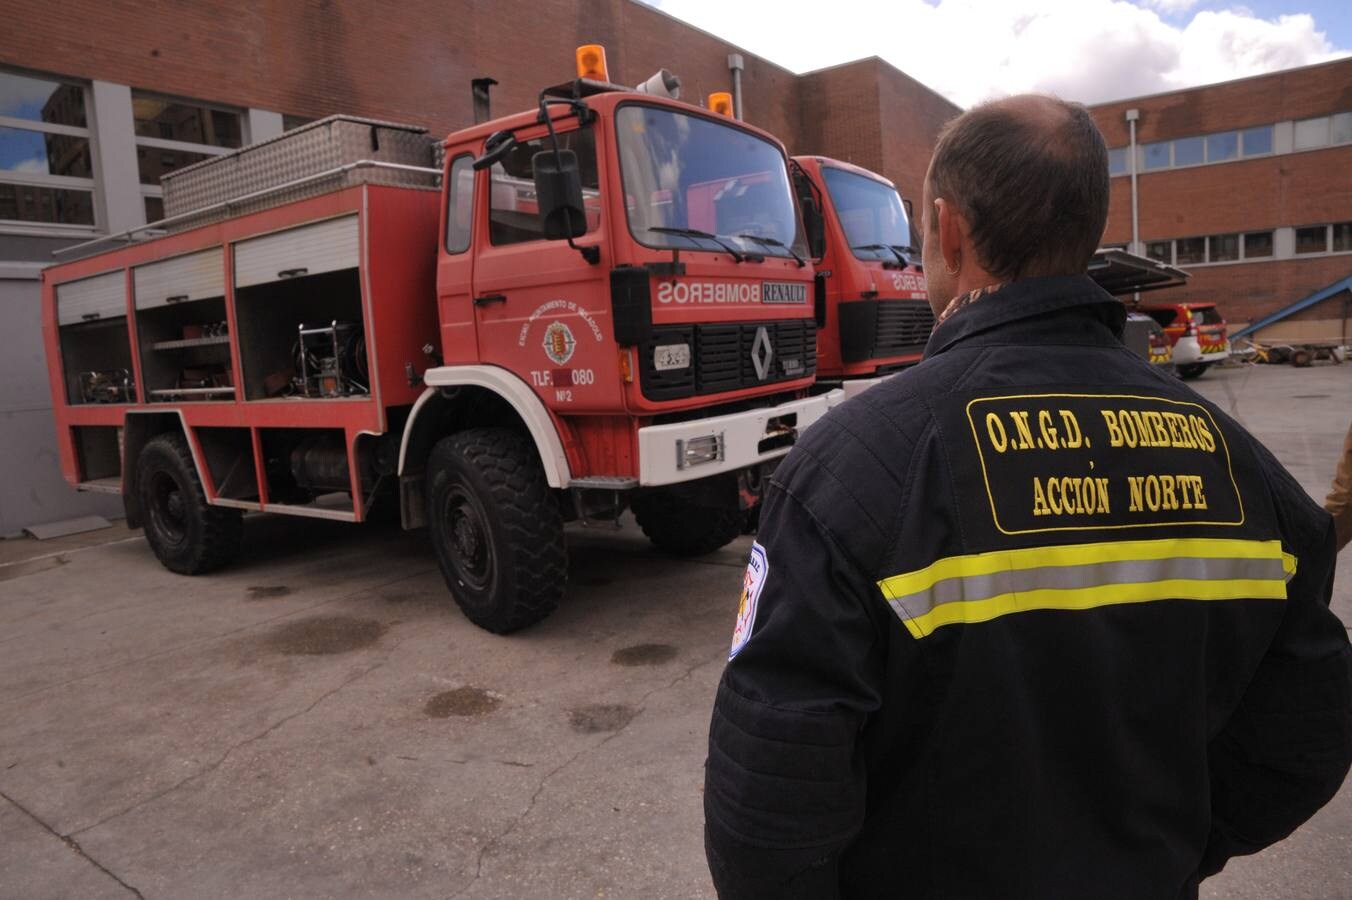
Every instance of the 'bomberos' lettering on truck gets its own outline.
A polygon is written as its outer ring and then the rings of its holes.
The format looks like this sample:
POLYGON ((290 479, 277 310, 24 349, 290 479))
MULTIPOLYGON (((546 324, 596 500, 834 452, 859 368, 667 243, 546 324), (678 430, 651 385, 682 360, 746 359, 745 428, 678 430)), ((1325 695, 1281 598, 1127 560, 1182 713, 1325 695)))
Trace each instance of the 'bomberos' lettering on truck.
POLYGON ((247 510, 361 522, 387 509, 409 527, 426 526, 449 590, 469 618, 486 629, 505 633, 539 620, 559 603, 567 580, 564 522, 616 518, 629 507, 653 542, 675 554, 707 553, 735 537, 767 471, 826 409, 826 398, 807 395, 816 369, 811 277, 783 146, 759 129, 677 100, 678 81, 664 70, 633 91, 610 84, 601 47, 579 49, 578 78, 542 92, 538 108, 489 121, 485 82, 475 82, 476 122, 441 141, 444 164, 419 129, 336 116, 167 176, 165 235, 53 266, 44 275, 44 328, 64 474, 77 488, 121 493, 130 525, 142 525, 154 554, 173 571, 196 575, 226 564, 240 547, 241 514, 247 510), (335 159, 342 165, 296 176, 294 159, 335 159))

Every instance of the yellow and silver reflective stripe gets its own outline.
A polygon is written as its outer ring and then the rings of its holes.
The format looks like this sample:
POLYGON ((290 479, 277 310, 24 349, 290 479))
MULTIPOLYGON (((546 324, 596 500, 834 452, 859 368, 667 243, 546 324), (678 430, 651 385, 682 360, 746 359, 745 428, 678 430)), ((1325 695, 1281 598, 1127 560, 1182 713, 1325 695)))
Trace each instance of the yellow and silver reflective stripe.
POLYGON ((1286 583, 1296 570, 1295 557, 1282 551, 1280 541, 1192 538, 1063 545, 992 552, 943 558, 923 569, 890 577, 878 583, 884 597, 914 637, 921 638, 946 624, 983 622, 1008 614, 1032 610, 1081 610, 1102 606, 1162 600, 1286 599, 1286 583))

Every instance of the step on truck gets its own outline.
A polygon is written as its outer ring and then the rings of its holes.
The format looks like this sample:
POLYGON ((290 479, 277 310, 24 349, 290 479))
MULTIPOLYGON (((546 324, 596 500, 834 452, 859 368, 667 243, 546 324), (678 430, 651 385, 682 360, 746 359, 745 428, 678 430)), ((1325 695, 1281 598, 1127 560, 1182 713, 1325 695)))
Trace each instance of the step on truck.
POLYGON ((891 181, 862 167, 820 156, 795 156, 791 162, 796 195, 803 210, 810 252, 816 267, 814 290, 814 315, 818 325, 818 391, 843 387, 845 396, 852 396, 880 379, 920 361, 934 323, 908 208, 891 181))
POLYGON ((121 494, 130 526, 143 526, 150 547, 167 569, 188 575, 212 571, 238 554, 247 511, 357 522, 387 515, 409 529, 425 526, 451 594, 469 619, 492 632, 507 633, 543 618, 560 602, 568 578, 564 522, 615 522, 627 507, 656 546, 682 556, 712 551, 735 537, 769 470, 828 406, 828 398, 809 394, 816 368, 810 266, 782 145, 763 131, 676 99, 677 79, 664 71, 634 90, 610 84, 601 47, 579 50, 577 78, 541 92, 536 109, 489 121, 487 78, 474 82, 476 123, 436 143, 412 127, 339 116, 174 173, 165 179, 166 220, 116 237, 126 245, 49 267, 43 275, 43 321, 63 473, 76 488, 121 494))

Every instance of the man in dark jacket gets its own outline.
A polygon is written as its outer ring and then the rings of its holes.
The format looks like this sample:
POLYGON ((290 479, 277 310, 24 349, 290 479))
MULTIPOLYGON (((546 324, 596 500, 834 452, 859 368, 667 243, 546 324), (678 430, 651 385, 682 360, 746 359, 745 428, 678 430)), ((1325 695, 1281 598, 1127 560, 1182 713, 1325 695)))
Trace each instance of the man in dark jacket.
POLYGON ((941 134, 924 188, 924 264, 938 321, 922 363, 833 410, 788 456, 773 478, 746 575, 732 649, 713 713, 705 795, 707 856, 721 897, 1171 898, 1195 896, 1200 879, 1288 835, 1335 794, 1352 760, 1352 666, 1346 629, 1329 610, 1335 552, 1332 522, 1261 445, 1215 407, 1129 352, 1120 342, 1125 309, 1082 274, 1103 230, 1108 202, 1107 150, 1085 109, 1046 97, 1018 97, 974 108, 941 134))

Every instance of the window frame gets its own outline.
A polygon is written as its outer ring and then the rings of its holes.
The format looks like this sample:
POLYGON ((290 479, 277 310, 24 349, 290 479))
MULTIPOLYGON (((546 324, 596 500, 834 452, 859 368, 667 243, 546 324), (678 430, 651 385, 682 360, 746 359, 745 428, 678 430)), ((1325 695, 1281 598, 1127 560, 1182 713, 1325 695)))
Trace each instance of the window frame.
POLYGON ((1257 230, 1240 232, 1240 260, 1271 260, 1276 258, 1276 250, 1275 229, 1263 230, 1257 230), (1268 252, 1260 256, 1250 256, 1248 244, 1250 235, 1264 234, 1268 236, 1268 252))
MULTIPOLYGON (((247 146, 250 142, 247 110, 208 101, 141 88, 130 87, 133 106, 133 118, 132 123, 135 148, 143 148, 200 154, 208 156, 223 156, 241 149, 144 136, 135 134, 134 102, 138 96, 199 107, 205 110, 230 113, 239 119, 241 147, 247 146)), ((146 198, 157 198, 163 201, 163 184, 150 185, 139 182, 140 175, 138 162, 138 184, 143 205, 146 198)), ((153 224, 147 215, 147 224, 153 224)))
POLYGON ((478 173, 471 168, 470 188, 468 201, 470 208, 469 223, 464 248, 452 248, 450 244, 450 233, 452 222, 451 204, 455 197, 454 187, 455 183, 454 172, 455 165, 463 160, 468 160, 472 166, 475 156, 470 152, 462 152, 451 158, 448 163, 445 179, 446 188, 445 215, 445 225, 442 244, 447 255, 460 255, 469 251, 473 246, 475 213, 474 206, 475 191, 478 183, 478 173))
POLYGON ((32 132, 82 138, 88 143, 92 174, 89 178, 45 173, 0 171, 0 183, 56 190, 70 190, 86 192, 90 195, 91 223, 46 222, 21 219, 0 218, 0 234, 38 233, 46 235, 75 234, 83 236, 97 232, 102 225, 97 181, 94 175, 98 170, 98 151, 92 122, 92 97, 89 83, 77 79, 3 66, 0 70, 0 79, 6 75, 50 82, 79 89, 82 93, 86 124, 82 127, 0 115, 0 127, 32 132))
POLYGON ((1292 152, 1300 152, 1321 149, 1332 146, 1331 133, 1331 116, 1326 115, 1294 120, 1292 128, 1292 152), (1313 144, 1301 145, 1299 137, 1301 125, 1319 125, 1321 130, 1320 140, 1313 144))
POLYGON ((1331 229, 1328 224, 1318 225, 1294 226, 1293 231, 1293 257, 1305 257, 1331 253, 1331 229), (1300 250, 1300 231, 1312 231, 1319 228, 1323 233, 1323 248, 1318 250, 1300 250))

